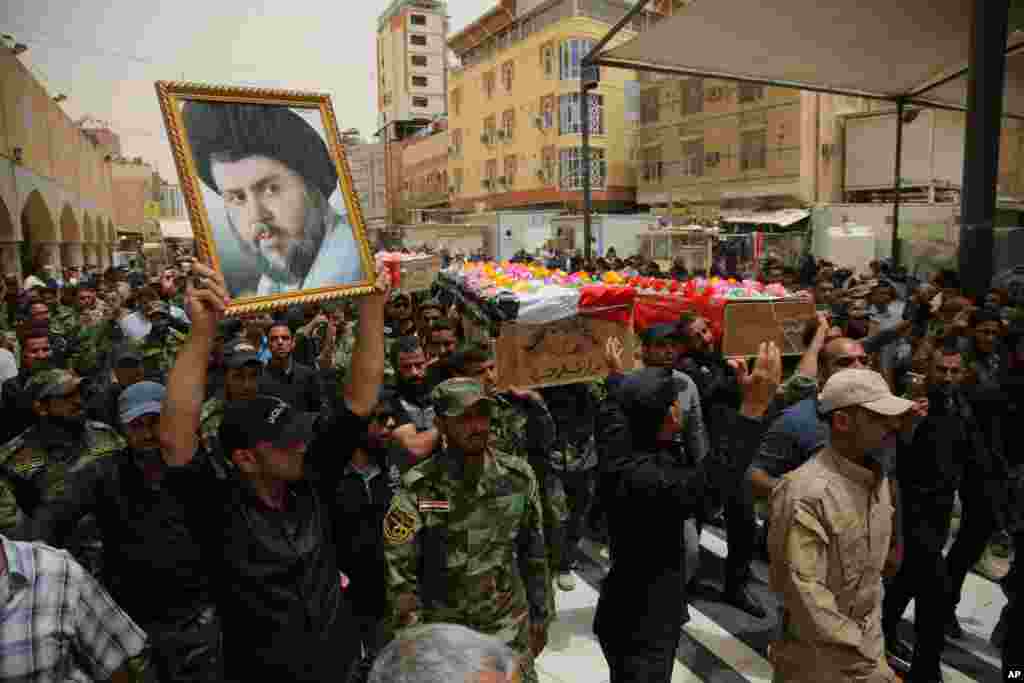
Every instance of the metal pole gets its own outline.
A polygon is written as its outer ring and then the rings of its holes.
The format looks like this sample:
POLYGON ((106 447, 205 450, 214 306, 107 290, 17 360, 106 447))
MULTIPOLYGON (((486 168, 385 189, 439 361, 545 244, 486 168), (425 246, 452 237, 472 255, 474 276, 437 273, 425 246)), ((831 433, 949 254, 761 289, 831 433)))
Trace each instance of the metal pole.
POLYGON ((581 152, 583 168, 582 182, 583 186, 583 228, 584 250, 584 262, 589 262, 591 258, 592 204, 591 171, 590 120, 588 102, 588 95, 581 76, 580 87, 580 108, 582 148, 581 152))
POLYGON ((997 195, 999 152, 1005 71, 1006 67, 1005 48, 1008 30, 1009 0, 975 0, 973 4, 970 37, 967 104, 961 207, 960 241, 958 258, 961 281, 966 294, 980 299, 988 288, 993 274, 994 225, 997 195))
POLYGON ((903 131, 903 120, 905 109, 905 100, 901 98, 897 102, 896 129, 894 191, 893 220, 891 240, 891 252, 892 264, 894 268, 900 264, 900 247, 899 238, 901 186, 903 131))
POLYGON ((583 71, 609 42, 647 5, 649 0, 638 0, 622 18, 603 36, 581 60, 580 69, 581 74, 580 85, 581 133, 581 152, 583 168, 583 200, 584 258, 587 262, 591 259, 592 203, 591 180, 591 161, 589 104, 583 77, 583 71))

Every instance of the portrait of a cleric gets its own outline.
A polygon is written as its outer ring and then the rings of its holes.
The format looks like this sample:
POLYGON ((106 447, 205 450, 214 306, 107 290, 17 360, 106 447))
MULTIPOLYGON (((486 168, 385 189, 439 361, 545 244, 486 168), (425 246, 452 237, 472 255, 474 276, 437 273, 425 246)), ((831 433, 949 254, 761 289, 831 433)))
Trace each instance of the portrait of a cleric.
MULTIPOLYGON (((347 218, 338 183, 338 172, 323 134, 304 116, 285 106, 212 102, 189 100, 183 104, 182 119, 200 181, 219 259, 232 297, 264 296, 353 283, 365 279, 356 238, 347 218)), ((319 112, 313 108, 308 112, 319 121, 319 112)))

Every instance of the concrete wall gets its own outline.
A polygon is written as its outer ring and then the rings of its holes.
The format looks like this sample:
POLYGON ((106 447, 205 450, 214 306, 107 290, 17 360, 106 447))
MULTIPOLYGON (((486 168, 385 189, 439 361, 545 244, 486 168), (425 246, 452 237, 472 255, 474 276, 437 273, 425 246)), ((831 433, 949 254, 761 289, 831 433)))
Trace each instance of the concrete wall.
MULTIPOLYGON (((962 184, 965 114, 956 111, 922 110, 910 123, 904 123, 901 178, 904 186, 925 186, 933 182, 958 187, 962 184)), ((892 187, 894 178, 896 127, 895 112, 869 117, 851 117, 845 122, 847 152, 846 156, 845 183, 847 190, 892 187)), ((1021 173, 1022 160, 1021 147, 1024 142, 1019 121, 1007 120, 1003 126, 1000 143, 999 188, 1001 195, 1024 195, 1021 173)))
POLYGON ((32 254, 56 265, 81 264, 108 265, 114 240, 112 178, 110 164, 104 160, 105 152, 79 130, 19 60, 4 49, 0 58, 0 270, 20 273, 19 243, 25 240, 31 243, 32 254), (64 248, 65 241, 75 241, 76 247, 64 248), (21 161, 15 159, 15 149, 21 152, 21 161))

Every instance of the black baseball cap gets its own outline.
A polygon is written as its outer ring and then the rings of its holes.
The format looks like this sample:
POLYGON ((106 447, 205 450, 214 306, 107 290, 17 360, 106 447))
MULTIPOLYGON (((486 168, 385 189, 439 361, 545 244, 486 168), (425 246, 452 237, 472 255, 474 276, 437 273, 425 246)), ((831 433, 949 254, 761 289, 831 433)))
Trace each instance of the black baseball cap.
POLYGON ((316 418, 314 414, 295 410, 287 403, 276 397, 261 395, 252 399, 228 402, 218 434, 226 458, 235 450, 252 448, 261 443, 267 443, 282 449, 298 442, 311 442, 315 434, 314 426, 316 418))
POLYGON ((141 365, 144 360, 143 355, 140 351, 133 347, 126 347, 119 352, 116 357, 115 366, 120 368, 137 367, 141 365))
POLYGON ((252 344, 245 340, 241 340, 236 342, 224 349, 224 360, 225 366, 231 369, 237 369, 249 364, 254 364, 263 365, 259 357, 259 350, 252 344))
POLYGON ((679 395, 686 387, 684 380, 677 377, 671 369, 650 367, 641 369, 626 375, 616 391, 615 397, 625 413, 629 415, 664 415, 671 404, 676 401, 679 395))
POLYGON ((663 323, 654 325, 648 328, 642 333, 641 338, 643 344, 648 345, 656 342, 679 338, 682 336, 679 329, 678 325, 663 323))

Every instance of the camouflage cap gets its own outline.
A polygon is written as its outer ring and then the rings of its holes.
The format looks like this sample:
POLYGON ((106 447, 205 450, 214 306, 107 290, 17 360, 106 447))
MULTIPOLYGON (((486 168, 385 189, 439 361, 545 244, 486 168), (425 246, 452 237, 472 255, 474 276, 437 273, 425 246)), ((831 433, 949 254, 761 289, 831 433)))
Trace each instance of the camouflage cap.
POLYGON ((83 380, 71 371, 62 369, 48 369, 33 374, 26 384, 26 390, 33 401, 40 401, 45 399, 65 396, 79 386, 83 380))
POLYGON ((484 387, 479 381, 469 378, 454 378, 441 383, 432 391, 430 397, 434 405, 437 415, 447 417, 460 417, 471 407, 481 401, 487 401, 490 405, 494 401, 489 397, 484 387))

